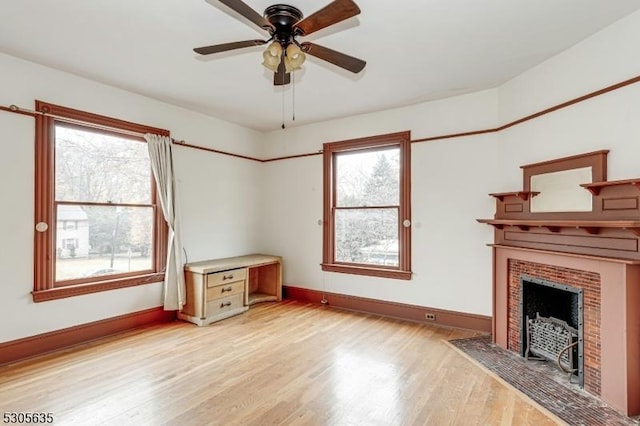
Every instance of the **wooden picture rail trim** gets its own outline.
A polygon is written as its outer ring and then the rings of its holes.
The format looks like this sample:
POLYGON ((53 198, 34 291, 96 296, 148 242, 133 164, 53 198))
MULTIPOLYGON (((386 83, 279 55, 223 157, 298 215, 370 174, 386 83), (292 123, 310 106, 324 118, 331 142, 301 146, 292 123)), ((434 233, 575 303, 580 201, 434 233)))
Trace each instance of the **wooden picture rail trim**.
POLYGON ((20 108, 13 104, 8 107, 2 106, 0 106, 0 110, 28 116, 33 117, 37 116, 38 114, 32 111, 25 110, 20 108))
POLYGON ((404 320, 428 324, 452 327, 490 333, 492 328, 492 318, 488 316, 445 310, 366 298, 341 294, 324 292, 292 286, 283 286, 283 297, 303 302, 308 302, 316 304, 322 304, 337 308, 372 314, 404 320), (425 313, 435 314, 435 320, 425 320, 425 313))
MULTIPOLYGON (((640 75, 618 83, 556 105, 508 123, 498 127, 486 129, 426 137, 411 140, 411 143, 416 143, 433 141, 485 134, 498 132, 556 111, 628 86, 640 82, 640 75)), ((263 159, 231 153, 223 151, 187 143, 183 141, 176 141, 177 146, 178 145, 210 152, 263 163, 277 161, 293 159, 311 156, 321 155, 323 152, 316 152, 263 159)), ((0 110, 24 115, 35 116, 42 113, 18 107, 15 104, 8 107, 0 106, 0 110)))
POLYGON ((184 141, 174 141, 174 145, 181 146, 195 149, 214 153, 233 157, 238 158, 259 162, 265 162, 262 160, 248 156, 237 154, 232 153, 211 148, 204 147, 187 143, 184 141))
POLYGON ((176 317, 176 311, 164 311, 162 307, 158 307, 80 325, 6 342, 0 344, 0 365, 40 355, 101 338, 145 326, 174 321, 176 317))
POLYGON ((271 158, 273 159, 259 160, 262 162, 270 162, 283 160, 299 158, 313 156, 322 155, 324 151, 320 150, 317 152, 303 154, 293 155, 281 157, 271 158))
POLYGON ((550 113, 584 101, 607 93, 627 86, 635 83, 640 82, 640 76, 637 76, 621 82, 587 94, 582 96, 543 110, 512 122, 497 128, 497 132, 503 130, 550 113))

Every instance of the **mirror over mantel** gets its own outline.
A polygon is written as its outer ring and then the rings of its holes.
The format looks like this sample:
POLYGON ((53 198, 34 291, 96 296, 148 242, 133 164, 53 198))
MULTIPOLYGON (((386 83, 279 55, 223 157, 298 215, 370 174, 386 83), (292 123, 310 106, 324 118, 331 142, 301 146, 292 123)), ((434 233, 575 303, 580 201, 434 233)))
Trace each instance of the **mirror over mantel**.
POLYGON ((570 169, 553 172, 531 175, 530 182, 531 191, 539 194, 532 198, 530 204, 530 211, 533 213, 550 212, 585 212, 592 211, 592 194, 580 185, 593 182, 592 174, 592 167, 582 167, 580 168, 570 169))
POLYGON ((570 253, 576 256, 595 256, 640 265, 640 178, 611 181, 607 180, 607 149, 523 166, 523 188, 517 191, 488 194, 496 199, 496 212, 492 219, 477 219, 478 222, 491 225, 494 229, 494 247, 517 247, 524 250, 570 253))
POLYGON ((580 185, 606 181, 606 168, 608 149, 594 152, 556 159, 548 161, 521 166, 523 170, 523 189, 536 195, 529 200, 529 212, 533 215, 548 213, 552 214, 565 213, 587 213, 593 211, 593 195, 580 185))

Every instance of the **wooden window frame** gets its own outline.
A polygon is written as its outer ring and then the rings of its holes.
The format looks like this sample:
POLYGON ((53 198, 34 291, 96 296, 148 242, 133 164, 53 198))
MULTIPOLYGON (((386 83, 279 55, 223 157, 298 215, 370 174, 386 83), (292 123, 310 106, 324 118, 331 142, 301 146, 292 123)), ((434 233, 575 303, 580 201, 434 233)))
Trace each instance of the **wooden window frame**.
POLYGON ((324 143, 323 148, 323 261, 321 266, 324 271, 408 280, 412 278, 411 265, 411 226, 404 226, 405 220, 411 222, 411 142, 409 131, 400 132, 336 142, 324 143), (335 213, 336 189, 334 184, 336 177, 335 161, 338 154, 348 152, 376 149, 395 146, 400 148, 400 192, 398 226, 399 266, 345 263, 335 261, 335 213))
POLYGON ((115 277, 107 276, 98 277, 95 282, 70 283, 56 286, 54 270, 55 252, 55 237, 53 233, 57 228, 55 222, 55 128, 56 122, 113 135, 139 139, 146 143, 142 135, 149 133, 170 136, 170 131, 134 123, 36 100, 36 109, 38 113, 35 118, 36 129, 35 136, 35 201, 34 224, 44 223, 49 226, 45 232, 34 231, 34 287, 32 293, 34 303, 140 285, 160 282, 164 280, 164 272, 166 265, 168 227, 164 218, 157 194, 155 181, 151 182, 151 202, 154 212, 154 225, 152 270, 141 273, 115 277))

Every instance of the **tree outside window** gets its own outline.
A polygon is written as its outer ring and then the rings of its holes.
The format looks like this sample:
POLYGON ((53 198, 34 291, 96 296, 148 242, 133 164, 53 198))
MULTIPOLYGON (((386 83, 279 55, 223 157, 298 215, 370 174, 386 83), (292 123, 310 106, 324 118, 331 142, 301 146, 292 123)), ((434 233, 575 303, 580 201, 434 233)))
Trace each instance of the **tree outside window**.
POLYGON ((34 301, 41 301, 161 281, 166 260, 167 227, 157 200, 146 142, 142 136, 146 133, 168 135, 168 131, 36 101, 36 109, 44 114, 36 117, 36 223, 47 224, 35 234, 35 258, 34 301))
POLYGON ((108 135, 88 129, 68 128, 63 123, 55 125, 55 148, 56 152, 55 167, 55 199, 58 223, 65 222, 64 229, 82 239, 83 251, 74 255, 72 260, 60 256, 56 261, 56 281, 62 283, 67 280, 151 270, 153 266, 149 251, 153 244, 153 206, 150 202, 152 185, 149 157, 145 143, 134 139, 108 135), (85 233, 68 224, 73 213, 77 221, 84 220, 86 224, 85 233))
POLYGON ((410 279, 410 147, 409 132, 324 144, 324 185, 325 195, 323 269, 329 271, 410 279))

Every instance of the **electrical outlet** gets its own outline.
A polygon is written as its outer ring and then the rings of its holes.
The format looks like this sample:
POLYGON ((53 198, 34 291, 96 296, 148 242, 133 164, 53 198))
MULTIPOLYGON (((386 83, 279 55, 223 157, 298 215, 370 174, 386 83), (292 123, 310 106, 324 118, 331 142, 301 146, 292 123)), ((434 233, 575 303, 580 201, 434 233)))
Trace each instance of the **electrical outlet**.
POLYGON ((431 321, 435 321, 436 319, 436 315, 433 313, 425 313, 425 319, 431 321))

